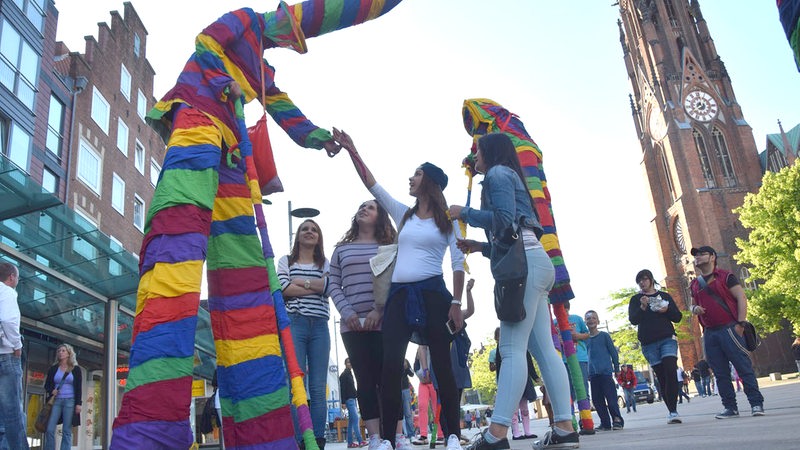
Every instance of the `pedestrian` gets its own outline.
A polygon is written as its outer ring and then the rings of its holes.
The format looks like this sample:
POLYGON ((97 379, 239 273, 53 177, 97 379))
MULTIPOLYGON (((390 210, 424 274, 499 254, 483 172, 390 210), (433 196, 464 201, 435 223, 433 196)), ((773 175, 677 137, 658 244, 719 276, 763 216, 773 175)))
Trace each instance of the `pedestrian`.
POLYGON ((696 366, 701 376, 701 381, 703 389, 703 397, 707 397, 712 395, 712 390, 711 386, 712 376, 710 367, 708 363, 705 359, 701 359, 697 362, 696 366))
POLYGON ((735 381, 736 387, 736 391, 739 392, 742 390, 741 377, 739 377, 738 373, 732 363, 729 363, 729 366, 732 380, 735 381))
POLYGON ((45 434, 44 450, 55 450, 55 440, 57 424, 62 423, 60 450, 70 450, 72 446, 72 428, 80 425, 80 415, 82 406, 82 372, 76 361, 76 356, 73 348, 70 344, 63 343, 57 347, 55 364, 49 368, 45 380, 44 387, 48 402, 51 397, 55 397, 45 434))
POLYGON ((358 393, 356 389, 352 366, 349 357, 344 360, 345 368, 339 376, 340 394, 345 403, 348 413, 348 423, 346 437, 348 448, 358 448, 367 445, 361 436, 357 403, 358 393))
POLYGON ((7 262, 0 262, 0 419, 5 431, 4 438, 11 449, 29 449, 25 427, 25 419, 22 407, 22 375, 21 358, 23 345, 20 330, 21 316, 18 303, 16 288, 20 279, 18 267, 7 262))
POLYGON ((598 330, 599 320, 598 314, 594 310, 590 310, 585 313, 584 319, 589 330, 589 339, 587 343, 587 350, 589 362, 589 378, 591 383, 593 404, 600 419, 600 426, 595 429, 603 431, 614 430, 620 430, 624 429, 624 423, 617 400, 614 378, 620 372, 618 354, 611 337, 607 332, 598 330))
POLYGON ((705 390, 702 384, 702 377, 700 371, 696 364, 691 373, 691 377, 694 383, 697 392, 700 397, 706 397, 705 390))
POLYGON ((800 337, 797 337, 794 341, 791 347, 799 374, 800 374, 800 337))
MULTIPOLYGON (((458 392, 458 399, 462 397, 464 389, 472 389, 472 382, 469 365, 469 361, 471 342, 466 330, 466 322, 474 313, 474 299, 472 291, 475 283, 475 279, 468 279, 466 286, 466 308, 461 310, 464 324, 461 330, 457 331, 453 337, 453 341, 450 347, 450 355, 452 370, 458 392)), ((467 444, 470 440, 459 432, 459 438, 462 444, 467 444)), ((476 414, 472 414, 473 420, 476 414)))
POLYGON ((398 244, 389 297, 383 308, 383 323, 382 334, 383 360, 381 380, 382 434, 382 450, 388 450, 394 446, 397 438, 405 436, 396 428, 402 416, 401 382, 403 362, 409 341, 429 347, 431 356, 431 367, 436 374, 442 410, 441 427, 446 438, 447 450, 460 450, 460 400, 450 360, 450 346, 453 336, 448 330, 448 322, 456 333, 463 327, 461 300, 464 284, 464 256, 457 246, 458 228, 447 214, 447 205, 443 192, 447 185, 447 176, 442 169, 428 162, 417 167, 409 180, 409 194, 416 199, 412 208, 392 197, 376 180, 361 158, 350 137, 345 132, 334 129, 334 138, 348 152, 362 182, 389 213, 398 228, 398 244), (453 294, 449 292, 444 281, 442 266, 445 254, 448 249, 450 254, 453 294))
MULTIPOLYGON (((441 426, 436 426, 440 423, 440 416, 441 410, 439 406, 438 391, 436 387, 437 379, 431 364, 429 346, 420 345, 417 350, 417 354, 414 366, 417 375, 420 381, 418 388, 418 408, 419 414, 418 418, 420 433, 419 438, 411 442, 415 445, 428 445, 428 430, 436 428, 436 436, 431 436, 432 440, 440 441, 444 439, 443 431, 441 426)), ((398 450, 404 447, 404 441, 401 439, 397 441, 398 450)))
POLYGON ((501 321, 501 340, 498 351, 504 361, 500 371, 495 408, 491 424, 469 448, 473 450, 492 450, 510 448, 506 436, 513 412, 523 394, 525 384, 527 351, 534 355, 549 393, 555 415, 555 425, 535 446, 542 448, 575 448, 579 446, 579 436, 573 427, 569 396, 569 384, 566 369, 553 344, 548 297, 555 280, 555 269, 537 236, 542 236, 543 230, 534 208, 532 198, 525 181, 514 144, 509 136, 503 133, 490 133, 478 138, 475 159, 476 171, 484 174, 480 210, 454 205, 450 206, 450 214, 473 226, 483 228, 489 241, 459 240, 461 251, 480 252, 489 257, 494 236, 518 223, 525 248, 528 274, 523 304, 527 315, 520 322, 501 321))
POLYGON ((473 417, 471 411, 467 410, 464 415, 464 417, 465 427, 469 430, 473 429, 472 428, 472 423, 473 417))
MULTIPOLYGON (((310 219, 306 219, 296 228, 295 239, 290 254, 281 257, 278 263, 277 274, 283 294, 297 361, 306 378, 309 408, 315 439, 319 447, 323 450, 326 442, 325 431, 327 418, 326 385, 330 352, 330 336, 328 328, 330 309, 328 298, 330 265, 324 253, 323 235, 318 224, 310 219)), ((302 442, 302 436, 296 435, 298 442, 302 442)))
POLYGON ((717 253, 710 245, 691 249, 697 276, 690 284, 693 303, 691 307, 692 314, 697 315, 704 330, 703 339, 706 356, 715 376, 716 384, 724 409, 714 417, 721 419, 739 417, 736 396, 731 381, 731 373, 728 366, 731 362, 742 379, 744 390, 750 404, 752 416, 764 416, 763 399, 743 337, 744 327, 740 324, 747 318, 747 300, 745 292, 738 280, 733 274, 717 267, 717 253))
POLYGON ((527 367, 528 375, 522 397, 518 405, 518 409, 513 414, 511 427, 513 440, 528 439, 534 439, 539 436, 531 432, 530 425, 530 415, 529 404, 537 400, 538 395, 535 389, 535 384, 540 381, 538 374, 536 371, 531 354, 527 352, 527 367), (518 429, 521 422, 522 430, 518 429))
POLYGON ((637 412, 637 406, 635 396, 635 389, 638 383, 638 381, 634 372, 632 364, 627 364, 620 371, 618 377, 618 383, 623 389, 625 396, 626 413, 630 413, 632 408, 634 413, 637 412))
MULTIPOLYGON (((414 376, 414 372, 409 361, 405 358, 403 369, 403 375, 401 378, 401 385, 403 408, 403 431, 406 438, 410 440, 414 438, 415 433, 414 416, 412 408, 412 387, 409 380, 409 376, 414 376)), ((378 438, 380 438, 380 428, 378 425, 378 438)), ((377 375, 381 374, 379 371, 377 375)), ((375 450, 371 448, 370 450, 375 450)))
POLYGON ((680 404, 684 403, 683 402, 683 398, 686 398, 687 402, 690 402, 690 398, 684 389, 688 382, 688 380, 684 377, 686 376, 682 367, 678 367, 676 371, 676 375, 679 385, 678 393, 679 395, 678 399, 680 404))
POLYGON ((677 400, 680 387, 676 376, 678 344, 673 323, 679 323, 682 317, 680 311, 671 296, 666 292, 656 289, 655 282, 651 271, 646 269, 637 273, 635 280, 641 290, 631 298, 629 305, 629 319, 631 324, 639 326, 637 335, 642 347, 642 353, 655 372, 658 382, 660 395, 668 411, 667 424, 678 424, 682 422, 677 411, 677 400))
MULTIPOLYGON (((383 351, 381 341, 381 316, 377 309, 372 283, 370 259, 377 254, 378 246, 394 243, 396 232, 386 211, 376 200, 367 200, 359 206, 351 221, 350 227, 335 247, 330 261, 330 296, 341 317, 340 332, 357 384, 357 402, 368 433, 370 450, 376 450, 382 441, 380 437, 380 409, 378 397, 383 351)), ((402 376, 403 383, 404 414, 410 423, 411 431, 406 430, 406 436, 413 431, 413 420, 411 416, 410 399, 407 376, 402 376)), ((405 370, 413 374, 409 367, 405 370)), ((362 444, 360 436, 358 444, 362 444)))

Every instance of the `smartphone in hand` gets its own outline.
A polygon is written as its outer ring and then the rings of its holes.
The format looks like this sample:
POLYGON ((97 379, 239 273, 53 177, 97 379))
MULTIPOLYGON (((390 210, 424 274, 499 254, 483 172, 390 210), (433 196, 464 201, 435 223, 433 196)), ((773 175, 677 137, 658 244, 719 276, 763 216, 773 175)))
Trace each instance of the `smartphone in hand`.
POLYGON ((454 321, 451 319, 449 319, 446 323, 447 330, 448 330, 451 335, 457 334, 456 333, 456 327, 454 321))

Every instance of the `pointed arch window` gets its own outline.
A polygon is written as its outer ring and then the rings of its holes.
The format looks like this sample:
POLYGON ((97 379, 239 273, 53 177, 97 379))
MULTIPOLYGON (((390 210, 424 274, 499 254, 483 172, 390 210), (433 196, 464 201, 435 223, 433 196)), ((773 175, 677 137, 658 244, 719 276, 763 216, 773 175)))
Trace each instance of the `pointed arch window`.
POLYGON ((704 138, 699 130, 693 129, 692 133, 697 152, 706 186, 709 188, 716 188, 716 183, 710 162, 704 138))
POLYGON ((719 128, 714 127, 712 131, 712 137, 718 161, 723 178, 723 187, 733 187, 737 185, 736 175, 734 169, 727 145, 723 134, 719 128))
POLYGON ((783 168, 788 166, 788 163, 782 151, 770 144, 767 150, 768 158, 768 170, 775 172, 779 172, 783 168))
POLYGON ((676 17, 674 8, 671 0, 665 0, 664 5, 665 3, 665 7, 667 14, 668 20, 671 26, 675 28, 679 26, 678 21, 676 17))
POLYGON ((663 148, 659 146, 658 148, 658 152, 661 159, 662 167, 664 171, 665 180, 671 196, 673 203, 677 198, 669 164, 666 154, 663 148))

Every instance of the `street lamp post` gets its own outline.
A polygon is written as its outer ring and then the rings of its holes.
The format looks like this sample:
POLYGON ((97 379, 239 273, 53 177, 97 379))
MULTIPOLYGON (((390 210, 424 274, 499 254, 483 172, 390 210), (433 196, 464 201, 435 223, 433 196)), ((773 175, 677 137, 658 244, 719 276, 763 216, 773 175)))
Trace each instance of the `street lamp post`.
POLYGON ((288 211, 288 235, 289 253, 291 253, 292 246, 293 230, 293 217, 302 218, 312 218, 317 216, 321 213, 319 210, 312 208, 298 208, 293 210, 291 201, 288 201, 287 207, 288 211))

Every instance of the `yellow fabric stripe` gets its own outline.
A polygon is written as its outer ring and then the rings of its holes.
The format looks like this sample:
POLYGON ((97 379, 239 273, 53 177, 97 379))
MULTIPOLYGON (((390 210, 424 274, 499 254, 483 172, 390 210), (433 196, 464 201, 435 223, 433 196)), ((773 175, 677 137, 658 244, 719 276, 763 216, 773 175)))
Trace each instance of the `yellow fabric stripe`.
POLYGON ((231 197, 221 198, 217 197, 214 201, 214 207, 212 213, 212 221, 223 221, 242 216, 253 216, 254 213, 251 199, 244 197, 231 197))
POLYGON ((200 34, 196 40, 207 49, 216 55, 223 63, 227 72, 240 86, 245 96, 245 104, 257 97, 257 93, 255 92, 247 81, 241 69, 238 67, 226 56, 224 51, 220 44, 208 35, 200 34))
POLYGON ((217 356, 217 364, 226 367, 271 355, 280 355, 280 346, 277 334, 269 334, 247 339, 235 340, 216 340, 215 345, 217 356))
POLYGON ((200 292, 203 262, 201 259, 176 263, 158 263, 141 277, 137 294, 137 302, 136 311, 137 315, 143 310, 148 299, 166 297, 177 297, 189 293, 200 292))
POLYGON ((302 405, 307 404, 307 399, 306 395, 305 386, 303 382, 303 377, 299 376, 291 378, 292 392, 292 403, 297 407, 302 405))
POLYGON ((186 147, 198 145, 208 144, 212 142, 219 147, 221 146, 221 138, 219 130, 213 126, 198 126, 190 128, 174 128, 169 141, 170 147, 178 146, 179 147, 186 147), (212 137, 216 139, 208 139, 212 137))
POLYGON ((379 16, 384 7, 385 0, 373 0, 367 19, 365 21, 371 20, 379 16))

